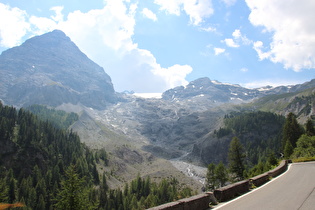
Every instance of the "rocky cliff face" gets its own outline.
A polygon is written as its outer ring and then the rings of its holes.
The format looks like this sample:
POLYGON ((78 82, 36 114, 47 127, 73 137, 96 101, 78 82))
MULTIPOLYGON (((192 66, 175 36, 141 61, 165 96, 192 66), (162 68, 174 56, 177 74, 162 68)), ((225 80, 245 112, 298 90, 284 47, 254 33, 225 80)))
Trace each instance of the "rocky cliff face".
POLYGON ((103 109, 109 104, 115 103, 118 100, 110 78, 104 71, 104 69, 92 61, 84 54, 79 49, 62 31, 55 30, 55 31, 39 36, 31 38, 20 46, 12 48, 2 53, 0 57, 0 99, 7 104, 14 105, 20 107, 35 104, 41 104, 53 106, 57 106, 64 103, 81 104, 85 106, 99 109, 103 109))

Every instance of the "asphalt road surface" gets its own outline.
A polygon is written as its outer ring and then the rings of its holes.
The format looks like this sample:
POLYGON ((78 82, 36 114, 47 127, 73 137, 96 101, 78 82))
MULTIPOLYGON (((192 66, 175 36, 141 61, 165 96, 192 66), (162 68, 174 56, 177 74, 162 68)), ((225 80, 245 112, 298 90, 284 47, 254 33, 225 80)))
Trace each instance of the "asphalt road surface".
POLYGON ((306 163, 295 163, 290 165, 288 171, 271 181, 261 187, 254 190, 246 194, 227 203, 220 204, 214 209, 227 210, 261 210, 259 209, 268 210, 270 209, 275 210, 315 210, 315 162, 308 162, 306 163))

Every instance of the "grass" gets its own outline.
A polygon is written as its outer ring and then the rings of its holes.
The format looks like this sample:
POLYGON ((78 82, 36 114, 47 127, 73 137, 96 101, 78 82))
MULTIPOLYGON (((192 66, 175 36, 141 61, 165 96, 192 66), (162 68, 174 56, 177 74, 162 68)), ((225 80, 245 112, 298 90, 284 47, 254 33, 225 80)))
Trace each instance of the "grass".
POLYGON ((315 156, 313 157, 300 157, 292 160, 292 162, 296 163, 300 162, 304 162, 315 161, 315 156))

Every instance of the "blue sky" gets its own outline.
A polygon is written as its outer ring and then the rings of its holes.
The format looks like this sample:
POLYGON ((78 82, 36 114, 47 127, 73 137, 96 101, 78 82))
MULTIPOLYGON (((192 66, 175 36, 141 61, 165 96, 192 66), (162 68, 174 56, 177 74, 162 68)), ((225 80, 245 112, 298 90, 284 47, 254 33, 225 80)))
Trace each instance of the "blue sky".
POLYGON ((140 93, 151 92, 161 92, 179 85, 184 85, 193 80, 204 77, 226 83, 237 84, 247 87, 259 87, 267 85, 282 85, 302 83, 315 78, 315 6, 315 2, 311 0, 197 0, 81 0, 32 0, 28 1, 18 0, 0 0, 0 52, 9 48, 19 45, 29 38, 38 35, 57 29, 64 31, 78 47, 94 61, 103 67, 111 77, 116 91, 133 90, 140 93))

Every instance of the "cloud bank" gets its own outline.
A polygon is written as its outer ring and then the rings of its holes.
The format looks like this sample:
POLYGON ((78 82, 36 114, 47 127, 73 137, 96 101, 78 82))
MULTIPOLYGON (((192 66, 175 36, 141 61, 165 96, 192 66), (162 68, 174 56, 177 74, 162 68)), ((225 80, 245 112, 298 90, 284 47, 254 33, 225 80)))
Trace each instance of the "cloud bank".
POLYGON ((207 18, 211 16, 214 12, 214 10, 212 4, 212 0, 155 0, 154 3, 160 6, 160 10, 166 11, 167 13, 179 16, 182 10, 186 15, 188 15, 190 19, 190 23, 197 26, 201 24, 205 18, 207 18))
POLYGON ((7 5, 0 3, 0 45, 4 47, 12 47, 17 45, 20 44, 22 37, 24 37, 27 32, 30 28, 30 24, 26 22, 27 15, 25 11, 21 10, 18 8, 12 8, 7 5))
POLYGON ((313 20, 315 8, 315 2, 312 0, 289 1, 285 0, 266 0, 262 1, 246 0, 246 2, 251 12, 249 16, 249 21, 255 26, 262 27, 264 33, 268 33, 272 34, 272 41, 269 43, 264 43, 260 40, 255 42, 254 48, 257 52, 260 59, 269 59, 275 63, 282 63, 285 68, 292 69, 295 71, 299 71, 302 69, 308 69, 315 68, 315 21, 313 20))
POLYGON ((142 14, 146 17, 154 21, 157 21, 157 17, 152 11, 147 8, 145 8, 142 10, 142 14))

